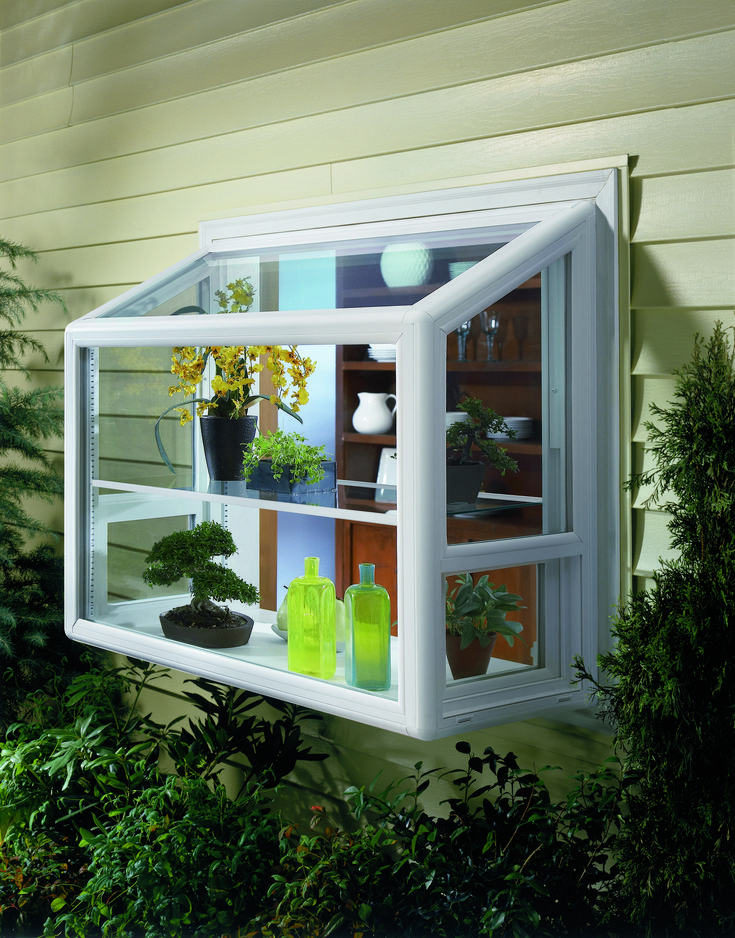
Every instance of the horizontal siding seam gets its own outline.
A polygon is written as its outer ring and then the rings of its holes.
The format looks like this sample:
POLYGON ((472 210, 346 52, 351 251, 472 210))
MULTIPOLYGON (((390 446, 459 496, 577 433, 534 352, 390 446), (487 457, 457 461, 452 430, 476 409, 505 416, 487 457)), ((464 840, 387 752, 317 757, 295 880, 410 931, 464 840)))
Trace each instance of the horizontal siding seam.
MULTIPOLYGON (((29 62, 39 54, 43 54, 61 49, 68 45, 74 46, 107 34, 111 34, 121 28, 159 16, 164 16, 170 12, 171 8, 164 10, 156 10, 155 12, 136 17, 124 23, 84 36, 77 37, 68 42, 62 42, 57 45, 45 47, 42 52, 34 54, 25 58, 15 60, 10 64, 15 65, 24 62, 29 62)), ((18 23, 13 26, 4 30, 5 37, 14 29, 25 29, 36 20, 42 20, 57 14, 58 9, 50 12, 46 12, 18 23)), ((179 4, 172 9, 178 10, 184 7, 197 5, 200 0, 187 0, 187 2, 179 4)))
MULTIPOLYGON (((660 114, 684 108, 695 107, 735 100, 730 94, 690 100, 661 107, 653 103, 649 106, 582 116, 577 115, 564 120, 508 130, 494 134, 486 128, 479 130, 477 134, 461 136, 435 144, 428 144, 423 141, 413 146, 371 151, 356 157, 341 157, 335 161, 341 163, 346 160, 371 158, 399 153, 409 153, 415 150, 425 150, 427 146, 454 145, 496 139, 511 138, 525 133, 577 126, 581 123, 588 124, 645 114, 660 114)), ((283 127, 314 117, 333 116, 342 112, 349 114, 362 107, 370 107, 383 103, 420 98, 437 91, 449 90, 453 87, 464 87, 471 82, 464 85, 450 85, 443 89, 415 92, 402 96, 388 97, 354 106, 347 105, 288 118, 284 120, 266 121, 243 128, 188 138, 186 144, 220 140, 224 137, 271 127, 283 127)), ((154 152, 180 146, 181 142, 131 151, 123 156, 154 152)), ((113 117, 122 114, 139 113, 148 109, 159 107, 167 102, 157 102, 141 108, 124 109, 109 116, 113 117)), ((64 129, 93 125, 101 118, 91 118, 88 120, 69 122, 64 129)), ((312 163, 302 163, 289 168, 298 169, 324 165, 329 161, 317 160, 312 163)), ((58 131, 43 130, 23 138, 28 140, 58 131)), ((83 162, 75 163, 75 167, 94 164, 105 160, 92 160, 87 165, 83 162)), ((208 92, 198 92, 187 97, 195 98, 208 92)), ((104 158, 109 160, 122 158, 117 155, 104 158)), ((166 100, 181 100, 174 98, 166 100)))
POLYGON ((649 303, 643 306, 635 305, 630 307, 631 313, 643 309, 656 312, 661 311, 676 313, 700 312, 704 310, 711 311, 717 313, 724 311, 733 311, 734 303, 712 304, 714 303, 684 305, 678 302, 674 304, 657 306, 649 303))
POLYGON ((733 234, 724 234, 689 236, 686 237, 676 236, 658 239, 650 238, 642 240, 638 240, 634 235, 631 239, 631 243, 638 247, 661 245, 667 245, 679 243, 686 244, 691 243, 714 242, 718 242, 735 240, 735 233, 733 234))
MULTIPOLYGON (((471 88, 476 85, 521 76, 543 75, 551 70, 588 62, 602 62, 643 49, 671 46, 701 37, 697 35, 654 43, 636 43, 610 52, 572 56, 548 62, 536 68, 521 67, 475 78, 424 86, 412 92, 362 99, 358 103, 310 111, 308 116, 326 115, 358 107, 368 107, 385 103, 411 99, 434 93, 441 93, 460 88, 471 88)), ((390 42, 383 42, 345 53, 330 55, 271 71, 264 71, 248 78, 222 82, 194 92, 189 92, 179 95, 174 94, 142 106, 123 107, 115 111, 109 111, 106 116, 130 113, 176 101, 191 99, 230 87, 239 86, 245 88, 249 83, 261 81, 273 76, 297 72, 301 69, 359 56, 375 50, 417 41, 424 36, 445 31, 433 30, 419 35, 414 35, 390 42)), ((731 93, 698 99, 689 99, 682 105, 676 104, 671 107, 706 103, 734 98, 731 93)), ((629 111, 609 112, 604 117, 659 110, 656 105, 629 111)), ((708 30, 702 34, 720 36, 735 32, 735 28, 730 30, 708 30)), ((282 121, 274 120, 249 125, 249 129, 277 124, 282 121)), ((177 51, 152 61, 161 61, 187 54, 177 51)), ((105 79, 110 75, 134 70, 140 66, 136 65, 105 74, 105 79)), ((82 126, 99 118, 94 117, 87 120, 73 120, 73 126, 82 126)), ((79 87, 98 79, 93 78, 80 82, 70 82, 71 87, 79 87)), ((229 40, 221 39, 204 45, 215 45, 229 40)), ((453 28, 459 29, 463 24, 453 28)))
MULTIPOLYGON (((662 107, 654 103, 643 107, 607 112, 589 116, 576 116, 555 122, 536 124, 530 127, 517 128, 494 134, 485 128, 476 134, 454 138, 443 143, 466 143, 481 140, 507 137, 531 131, 546 130, 649 113, 656 114, 685 107, 693 107, 733 100, 733 95, 716 95, 708 97, 692 99, 662 107)), ((372 107, 384 103, 422 98, 433 93, 446 91, 456 87, 468 87, 476 82, 467 82, 460 84, 414 92, 394 97, 387 96, 373 101, 362 102, 358 105, 347 105, 291 117, 284 120, 266 121, 247 127, 197 138, 191 138, 186 142, 199 142, 209 139, 216 140, 228 135, 270 127, 285 126, 314 117, 335 115, 341 112, 350 113, 362 107, 372 107)), ((363 154, 362 157, 384 155, 396 152, 409 152, 413 149, 424 149, 427 144, 422 142, 415 147, 403 147, 398 150, 390 149, 363 154)), ((166 102, 158 102, 141 108, 125 109, 114 114, 134 113, 158 106, 166 102)), ((69 127, 77 127, 95 123, 99 118, 73 122, 69 127)), ((195 97, 208 92, 198 92, 188 97, 195 97)), ((313 164, 299 164, 299 169, 313 164)), ((321 160, 312 165, 319 165, 325 162, 321 160)), ((152 150, 164 148, 155 146, 152 150)), ((25 139, 32 139, 33 134, 25 139)), ((173 98, 166 100, 181 100, 173 98)))
MULTIPOLYGON (((720 172, 735 169, 735 145, 734 143, 733 156, 733 161, 720 164, 707 165, 705 168, 697 167, 689 169, 678 170, 675 172, 650 172, 636 173, 635 178, 640 181, 653 180, 663 178, 671 178, 687 176, 705 175, 712 172, 720 172)), ((735 101, 735 95, 731 100, 735 101)))

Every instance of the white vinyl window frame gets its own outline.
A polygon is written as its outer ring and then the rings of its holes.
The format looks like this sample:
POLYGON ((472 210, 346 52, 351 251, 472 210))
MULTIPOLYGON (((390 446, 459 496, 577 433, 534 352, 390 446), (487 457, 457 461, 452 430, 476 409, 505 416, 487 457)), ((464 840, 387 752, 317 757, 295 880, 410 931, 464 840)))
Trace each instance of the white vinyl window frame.
POLYGON ((67 557, 66 628, 72 637, 399 732, 428 739, 586 704, 586 689, 571 686, 571 660, 576 653, 592 661, 607 644, 610 611, 620 591, 618 370, 619 366, 618 229, 617 169, 605 169, 501 184, 453 189, 212 222, 201 225, 201 254, 277 250, 285 245, 314 245, 397 234, 407 238, 431 231, 493 227, 505 245, 411 307, 381 307, 368 325, 335 316, 335 311, 239 317, 191 317, 177 322, 176 343, 172 343, 171 323, 158 317, 128 318, 136 302, 176 279, 175 267, 69 327, 67 334, 67 557), (81 471, 93 443, 84 424, 87 350, 100 346, 271 343, 279 341, 303 343, 389 342, 397 345, 397 397, 401 401, 398 520, 400 646, 397 701, 390 701, 287 673, 263 672, 241 661, 131 634, 85 618, 86 473, 81 471), (435 379, 446 367, 446 336, 461 323, 542 270, 546 297, 562 294, 568 306, 567 448, 574 475, 565 512, 570 521, 562 532, 495 541, 447 545, 445 514, 444 387, 435 379), (461 572, 525 565, 543 568, 545 645, 543 665, 468 684, 445 681, 443 579, 461 572), (115 312, 123 298, 129 311, 115 312))

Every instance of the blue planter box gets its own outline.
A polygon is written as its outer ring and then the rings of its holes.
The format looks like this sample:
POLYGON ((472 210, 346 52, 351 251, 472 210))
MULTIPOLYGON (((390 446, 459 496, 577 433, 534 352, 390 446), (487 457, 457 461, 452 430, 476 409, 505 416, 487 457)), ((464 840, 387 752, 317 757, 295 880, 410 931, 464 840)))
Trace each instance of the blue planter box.
POLYGON ((261 460, 253 472, 247 484, 248 489, 255 489, 268 493, 295 495, 307 495, 325 492, 334 492, 336 488, 336 461, 323 461, 322 466, 325 473, 324 478, 317 482, 301 482, 291 483, 291 473, 288 466, 284 467, 279 480, 273 477, 270 460, 261 460))

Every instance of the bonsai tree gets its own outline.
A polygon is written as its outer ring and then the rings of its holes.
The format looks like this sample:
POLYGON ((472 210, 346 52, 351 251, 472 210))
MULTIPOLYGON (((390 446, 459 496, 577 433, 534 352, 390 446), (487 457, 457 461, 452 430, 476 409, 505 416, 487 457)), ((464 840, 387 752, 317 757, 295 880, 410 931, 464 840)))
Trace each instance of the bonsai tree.
MULTIPOLYGON (((0 377, 0 676, 0 736, 7 725, 21 717, 29 694, 48 686, 53 679, 63 684, 86 667, 80 663, 84 648, 66 638, 63 629, 63 561, 50 541, 56 534, 28 510, 28 496, 50 502, 63 494, 63 481, 43 448, 47 440, 63 435, 62 389, 58 387, 25 389, 9 385, 0 377)), ((37 261, 35 253, 21 245, 0 238, 0 362, 0 372, 15 371, 29 379, 26 357, 30 352, 48 361, 43 345, 19 329, 28 311, 35 311, 46 301, 64 305, 56 292, 29 286, 16 272, 19 261, 37 261)))
POLYGON ((523 598, 509 592, 504 585, 496 587, 489 580, 488 576, 484 575, 475 583, 470 573, 465 573, 456 578, 454 587, 450 588, 447 580, 445 598, 446 628, 448 633, 461 636, 460 648, 465 649, 476 638, 484 648, 496 634, 502 635, 511 647, 523 628, 520 623, 506 619, 506 614, 524 607, 518 606, 523 598))
POLYGON ((511 440, 515 435, 515 431, 509 428, 502 417, 490 408, 485 407, 478 398, 467 397, 457 405, 459 409, 468 414, 470 419, 452 423, 446 432, 447 458, 447 465, 464 465, 477 463, 479 454, 484 457, 488 465, 496 469, 503 475, 507 471, 516 472, 519 466, 488 434, 505 433, 511 440))
POLYGON ((180 607, 174 611, 179 619, 188 612, 188 620, 192 625, 217 627, 230 617, 229 611, 212 601, 238 600, 248 604, 258 603, 260 597, 257 588, 243 580, 231 569, 211 559, 220 556, 227 558, 235 553, 237 549, 231 534, 216 522, 204 521, 190 530, 173 532, 155 543, 146 559, 148 566, 143 575, 144 581, 150 586, 171 584, 182 578, 189 578, 192 598, 189 607, 180 607))
POLYGON ((328 458, 323 446, 311 445, 305 437, 299 433, 278 430, 256 437, 251 446, 244 454, 244 477, 248 481, 260 460, 270 460, 273 477, 279 480, 285 468, 289 470, 291 483, 321 481, 325 474, 322 462, 328 458))
POLYGON ((678 370, 673 402, 650 408, 654 421, 646 423, 653 466, 632 478, 629 486, 654 485, 648 502, 668 511, 672 546, 679 551, 678 559, 661 563, 650 587, 631 596, 619 609, 613 623, 616 650, 598 659, 601 670, 614 680, 608 686, 598 682, 578 658, 578 676, 591 681, 616 729, 616 740, 625 755, 627 775, 637 783, 629 789, 620 846, 621 913, 632 920, 636 935, 731 936, 735 920, 735 621, 735 361, 731 342, 719 322, 708 343, 696 336, 692 361, 678 370))

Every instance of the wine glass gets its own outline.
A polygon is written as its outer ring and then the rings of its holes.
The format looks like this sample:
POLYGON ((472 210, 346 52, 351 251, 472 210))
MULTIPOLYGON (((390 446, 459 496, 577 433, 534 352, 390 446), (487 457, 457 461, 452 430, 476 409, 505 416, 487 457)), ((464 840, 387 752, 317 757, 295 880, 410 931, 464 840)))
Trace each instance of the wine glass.
POLYGON ((512 321, 513 325, 513 332, 518 344, 518 360, 522 362, 523 356, 523 344, 528 336, 528 316, 515 316, 512 321))
POLYGON ((495 361, 493 354, 493 341, 500 327, 500 319, 496 314, 488 310, 484 310, 480 313, 482 330, 486 334, 487 340, 486 361, 495 361))
POLYGON ((499 328, 495 340, 498 352, 498 361, 503 361, 503 350, 508 332, 508 320, 501 318, 499 321, 499 328))
POLYGON ((467 361, 466 354, 466 347, 467 337, 471 328, 471 319, 462 323, 455 331, 457 336, 458 350, 458 361, 467 361))

